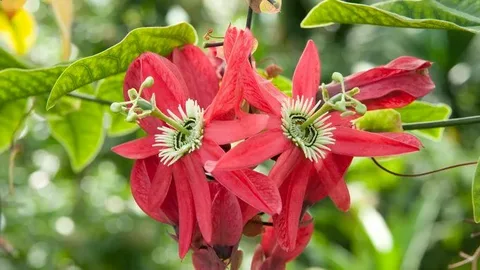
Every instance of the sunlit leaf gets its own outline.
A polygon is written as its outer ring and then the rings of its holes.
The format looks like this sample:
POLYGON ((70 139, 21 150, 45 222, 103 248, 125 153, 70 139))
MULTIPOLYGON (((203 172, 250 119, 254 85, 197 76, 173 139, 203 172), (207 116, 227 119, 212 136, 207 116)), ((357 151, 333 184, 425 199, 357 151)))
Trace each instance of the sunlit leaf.
MULTIPOLYGON (((124 74, 118 74, 120 75, 113 76, 102 81, 100 83, 97 90, 97 98, 116 102, 123 101, 123 86, 124 74)), ((108 106, 105 106, 105 109, 110 116, 111 122, 108 132, 108 136, 119 136, 127 134, 137 130, 138 126, 135 124, 130 123, 125 121, 125 116, 121 114, 111 112, 108 106)))
POLYGON ((53 107, 59 98, 68 93, 85 85, 104 78, 124 72, 132 61, 142 53, 148 51, 163 55, 167 55, 171 53, 174 48, 187 44, 192 44, 196 42, 197 38, 195 30, 190 24, 183 23, 167 27, 159 27, 139 28, 132 31, 119 43, 112 47, 96 55, 78 60, 69 66, 60 76, 52 89, 47 105, 47 109, 53 107))
POLYGON ((12 17, 10 16, 2 10, 0 10, 0 36, 5 40, 7 45, 13 49, 17 54, 22 55, 28 52, 33 45, 36 39, 36 24, 33 16, 24 9, 20 9, 14 13, 12 17))
POLYGON ((420 28, 459 30, 473 32, 475 33, 480 32, 480 10, 477 5, 478 0, 398 0, 381 2, 373 5, 356 4, 338 0, 326 0, 321 2, 313 8, 302 22, 301 26, 305 28, 323 27, 333 23, 354 24, 366 24, 395 27, 420 28))
POLYGON ((48 68, 26 70, 13 68, 0 71, 0 104, 3 104, 7 102, 32 96, 49 93, 61 73, 65 70, 66 66, 57 66, 48 68))
POLYGON ((80 108, 60 117, 47 117, 52 135, 65 149, 69 157, 72 168, 75 172, 79 172, 92 162, 102 147, 105 135, 103 125, 103 116, 104 112, 103 107, 98 104, 91 102, 82 101, 80 108))
POLYGON ((472 183, 472 195, 473 209, 474 219, 476 223, 480 223, 480 158, 477 164, 477 165, 472 183))
POLYGON ((25 114, 26 103, 26 99, 23 99, 0 106, 0 153, 8 149, 17 130, 22 121, 25 114))
POLYGON ((50 4, 52 6, 56 19, 61 31, 62 35, 62 60, 66 61, 69 59, 71 52, 71 29, 74 15, 73 8, 73 0, 51 0, 50 4))
POLYGON ((26 68, 26 65, 21 62, 15 57, 6 51, 4 49, 0 48, 0 71, 9 68, 26 68))
MULTIPOLYGON (((436 104, 420 101, 416 101, 405 107, 396 110, 400 113, 403 124, 404 123, 408 123, 421 122, 434 121, 445 120, 449 118, 451 113, 451 109, 448 105, 440 103, 436 104)), ((443 134, 444 128, 431 128, 433 129, 414 130, 415 133, 423 136, 429 139, 437 141, 441 139, 443 134)))
POLYGON ((364 115, 356 120, 355 123, 356 127, 359 129, 372 132, 402 132, 402 122, 400 113, 392 109, 385 109, 379 110, 369 111, 364 115))

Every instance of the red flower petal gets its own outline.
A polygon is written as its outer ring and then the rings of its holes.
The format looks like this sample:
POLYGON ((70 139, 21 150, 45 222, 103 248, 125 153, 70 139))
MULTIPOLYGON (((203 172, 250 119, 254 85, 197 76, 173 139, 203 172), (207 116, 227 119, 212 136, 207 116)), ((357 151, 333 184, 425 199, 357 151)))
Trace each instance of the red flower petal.
POLYGON ((240 119, 228 121, 213 121, 205 126, 205 138, 211 140, 220 145, 226 144, 238 141, 246 138, 256 134, 261 131, 266 127, 269 118, 267 115, 253 114, 247 114, 240 119))
MULTIPOLYGON (((212 225, 211 202, 210 193, 207 180, 204 173, 202 166, 192 155, 186 155, 175 163, 180 163, 175 167, 177 168, 174 172, 175 179, 188 179, 188 183, 192 191, 193 198, 196 216, 201 233, 207 243, 211 243, 212 233, 212 225)), ((178 197, 182 200, 181 196, 178 197)))
POLYGON ((177 162, 173 164, 173 172, 175 181, 175 185, 177 193, 179 213, 178 238, 179 238, 179 256, 182 260, 188 252, 191 245, 195 227, 196 223, 194 203, 192 192, 190 185, 188 181, 188 176, 185 170, 185 166, 181 162, 177 162))
MULTIPOLYGON (((380 66, 367 71, 354 74, 345 78, 346 89, 351 89, 355 87, 360 87, 361 91, 355 98, 368 104, 370 109, 377 108, 392 108, 404 106, 412 101, 412 97, 418 98, 426 95, 434 88, 434 84, 425 70, 431 66, 431 62, 408 56, 404 56, 396 59, 384 66, 380 66), (403 94, 395 93, 402 92, 403 94), (387 101, 382 100, 387 98, 387 101)), ((331 95, 338 94, 341 90, 339 83, 327 85, 327 87, 331 95)))
POLYGON ((343 211, 347 211, 350 206, 350 196, 343 177, 351 163, 353 158, 348 156, 334 154, 330 153, 323 159, 314 164, 316 169, 317 174, 314 177, 310 178, 309 188, 306 195, 306 200, 311 204, 315 203, 320 200, 326 195, 328 194, 337 207, 343 211))
POLYGON ((224 270, 226 269, 226 265, 218 258, 214 251, 209 248, 207 249, 200 249, 195 251, 192 256, 192 262, 196 270, 224 270))
POLYGON ((320 84, 320 61, 316 46, 312 40, 309 40, 301 57, 298 63, 293 76, 293 98, 304 96, 306 98, 315 98, 320 84))
POLYGON ((218 191, 214 197, 212 204, 212 228, 213 232, 211 244, 213 245, 230 246, 236 246, 240 241, 242 235, 243 227, 242 212, 237 198, 229 191, 216 183, 217 186, 219 186, 218 191))
POLYGON ((179 69, 187 85, 188 96, 193 99, 198 101, 198 104, 203 108, 207 108, 213 100, 219 88, 219 82, 215 70, 207 56, 203 53, 201 49, 193 45, 187 45, 180 49, 176 49, 173 51, 172 58, 173 62, 179 69))
POLYGON ((301 149, 295 146, 292 146, 286 151, 281 154, 272 168, 269 174, 269 176, 279 187, 283 182, 290 174, 296 167, 298 163, 302 161, 305 157, 301 149))
POLYGON ((153 135, 127 142, 123 144, 115 146, 111 150, 115 153, 123 157, 131 159, 143 159, 152 156, 158 155, 159 151, 159 148, 151 146, 155 143, 155 139, 153 135))
POLYGON ((280 192, 282 199, 282 206, 283 204, 282 212, 278 215, 273 215, 273 223, 278 239, 278 243, 286 252, 295 250, 300 218, 301 218, 302 208, 306 189, 311 172, 313 168, 313 164, 308 160, 306 159, 297 166, 289 177, 288 177, 280 188, 280 192))
MULTIPOLYGON (((245 170, 230 171, 228 172, 223 171, 213 172, 212 174, 216 180, 236 196, 245 202, 257 209, 271 214, 280 212, 281 208, 281 199, 275 184, 270 178, 262 174, 247 169, 245 170)), ((219 146, 212 142, 204 139, 202 147, 198 152, 201 158, 202 163, 206 163, 209 160, 217 160, 225 153, 219 146)))
POLYGON ((130 66, 125 76, 124 87, 124 94, 125 100, 129 100, 128 93, 129 89, 134 88, 138 90, 145 79, 149 76, 153 77, 154 81, 154 85, 152 87, 143 89, 142 97, 147 100, 151 99, 152 94, 156 95, 157 106, 161 111, 165 112, 169 109, 174 112, 177 112, 179 104, 185 104, 187 91, 187 87, 177 67, 167 59, 154 53, 144 53, 135 60, 130 66))
POLYGON ((374 133, 343 127, 337 127, 333 132, 335 140, 335 143, 329 146, 332 152, 338 154, 352 156, 369 157, 394 155, 418 151, 420 148, 421 143, 412 135, 405 133, 374 133))
MULTIPOLYGON (((173 225, 172 220, 168 218, 166 214, 159 208, 152 208, 149 201, 151 194, 151 180, 146 168, 144 159, 139 160, 135 161, 131 173, 131 189, 133 197, 136 202, 141 209, 147 214, 154 219, 160 222, 173 225)), ((164 174, 166 175, 171 174, 171 172, 165 170, 164 174)))
POLYGON ((151 212, 156 210, 154 209, 160 209, 166 197, 169 190, 172 179, 172 173, 171 168, 159 162, 155 175, 151 181, 151 185, 149 189, 150 189, 148 200, 148 206, 151 212))
MULTIPOLYGON (((292 144, 284 135, 282 131, 280 129, 276 130, 270 130, 254 136, 241 143, 232 149, 219 160, 214 167, 214 170, 232 170, 253 167, 288 149, 292 144)), ((206 170, 213 169, 211 165, 208 169, 206 165, 206 170)))

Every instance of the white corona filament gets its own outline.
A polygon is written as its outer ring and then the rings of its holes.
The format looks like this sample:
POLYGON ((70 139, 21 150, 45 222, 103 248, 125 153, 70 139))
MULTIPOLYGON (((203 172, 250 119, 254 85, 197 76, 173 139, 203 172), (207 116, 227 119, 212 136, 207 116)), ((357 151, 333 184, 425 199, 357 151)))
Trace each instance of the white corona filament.
POLYGON ((180 118, 168 109, 168 113, 172 119, 187 129, 190 133, 187 135, 169 126, 164 126, 157 128, 162 132, 155 135, 155 143, 152 147, 159 147, 163 148, 159 152, 159 157, 161 158, 161 162, 168 166, 170 166, 183 156, 200 148, 202 143, 203 135, 203 123, 204 125, 203 116, 204 112, 197 103, 196 101, 189 99, 186 101, 185 112, 180 104, 178 108, 180 118))
POLYGON ((282 105, 282 128, 285 136, 291 140, 294 144, 302 149, 306 158, 316 162, 320 159, 324 159, 327 152, 332 150, 327 146, 335 143, 332 131, 336 129, 330 125, 332 124, 326 122, 330 117, 326 113, 317 118, 312 124, 305 128, 301 128, 301 126, 307 119, 313 115, 320 104, 320 102, 314 105, 313 99, 305 99, 303 96, 295 99, 287 99, 282 105))

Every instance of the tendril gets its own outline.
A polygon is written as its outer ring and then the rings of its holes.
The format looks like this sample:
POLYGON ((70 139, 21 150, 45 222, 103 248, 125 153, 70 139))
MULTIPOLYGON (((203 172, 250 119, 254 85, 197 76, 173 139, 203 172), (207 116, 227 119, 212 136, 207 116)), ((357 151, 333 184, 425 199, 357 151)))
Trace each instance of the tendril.
POLYGON ((371 158, 375 165, 381 169, 382 170, 392 175, 398 176, 401 177, 419 177, 428 175, 448 170, 460 167, 472 165, 476 165, 477 163, 476 161, 457 164, 455 165, 449 166, 435 170, 425 172, 416 174, 404 174, 395 172, 391 170, 390 170, 379 163, 374 157, 371 158))

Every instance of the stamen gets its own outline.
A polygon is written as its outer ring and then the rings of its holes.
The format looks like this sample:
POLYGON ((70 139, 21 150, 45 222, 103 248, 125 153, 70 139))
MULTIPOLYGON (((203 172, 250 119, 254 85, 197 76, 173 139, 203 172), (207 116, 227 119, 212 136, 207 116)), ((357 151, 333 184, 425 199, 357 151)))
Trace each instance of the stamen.
POLYGON ((175 126, 180 126, 189 133, 185 133, 178 129, 171 126, 173 125, 159 127, 158 129, 161 133, 155 135, 155 143, 152 147, 160 147, 159 156, 161 158, 161 162, 168 166, 170 166, 182 157, 200 148, 202 143, 203 135, 203 116, 204 110, 200 108, 196 101, 190 99, 186 101, 185 111, 180 105, 178 109, 180 117, 170 111, 167 112, 171 116, 170 120, 175 121, 175 126))
POLYGON ((320 104, 320 102, 313 104, 313 99, 305 99, 303 96, 296 99, 287 99, 282 106, 282 127, 285 136, 294 142, 295 145, 301 148, 305 155, 309 160, 317 162, 321 158, 325 158, 327 153, 331 149, 327 146, 335 143, 332 132, 335 128, 327 121, 330 117, 326 112, 313 119, 312 117, 315 113, 320 104), (312 121, 305 126, 304 125, 308 118, 312 121))

